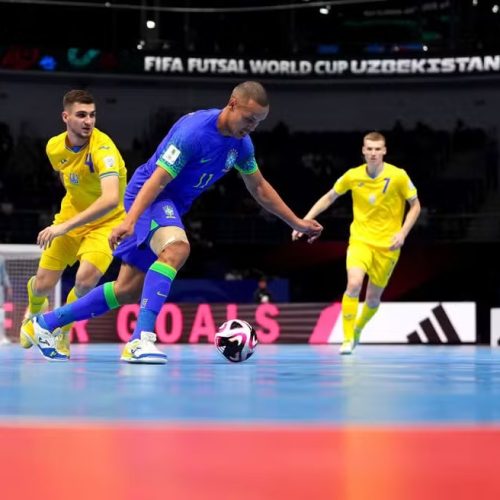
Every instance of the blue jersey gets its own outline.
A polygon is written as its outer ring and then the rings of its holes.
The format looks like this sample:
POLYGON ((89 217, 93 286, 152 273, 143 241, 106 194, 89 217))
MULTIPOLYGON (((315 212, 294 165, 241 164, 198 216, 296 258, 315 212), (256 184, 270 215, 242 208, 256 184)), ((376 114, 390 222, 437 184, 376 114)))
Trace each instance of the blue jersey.
POLYGON ((217 130, 217 120, 222 110, 218 109, 196 111, 184 116, 176 122, 150 159, 136 170, 127 187, 125 195, 125 209, 129 210, 141 188, 158 167, 163 168, 171 175, 172 179, 139 218, 135 227, 134 234, 119 244, 113 255, 145 272, 157 258, 147 244, 152 234, 158 227, 173 226, 184 228, 181 217, 187 212, 195 199, 204 191, 233 168, 244 174, 251 174, 258 171, 253 144, 248 135, 240 139, 224 136, 217 130))
POLYGON ((221 112, 220 108, 197 111, 184 116, 176 122, 150 159, 136 170, 127 187, 126 197, 134 199, 143 185, 151 176, 157 167, 163 168, 174 178, 159 195, 157 201, 170 200, 177 208, 180 215, 185 214, 198 196, 220 178, 234 168, 245 174, 251 174, 259 170, 254 155, 253 143, 248 135, 240 139, 221 135, 217 128, 217 120, 221 112))

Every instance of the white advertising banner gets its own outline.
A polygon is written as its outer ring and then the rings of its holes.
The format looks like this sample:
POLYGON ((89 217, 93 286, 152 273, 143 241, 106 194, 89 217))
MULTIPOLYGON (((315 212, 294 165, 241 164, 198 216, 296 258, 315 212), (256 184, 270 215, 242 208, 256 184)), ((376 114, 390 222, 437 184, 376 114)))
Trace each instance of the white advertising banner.
MULTIPOLYGON (((400 302, 396 303, 382 302, 378 311, 366 326, 361 337, 361 343, 382 343, 443 344, 450 343, 455 344, 476 342, 476 304, 472 302, 428 302, 408 303, 400 302)), ((332 329, 328 342, 342 342, 343 334, 341 316, 332 329)), ((362 303, 357 310, 361 311, 362 303)))
POLYGON ((492 308, 490 311, 490 345, 499 347, 500 343, 500 308, 492 308))

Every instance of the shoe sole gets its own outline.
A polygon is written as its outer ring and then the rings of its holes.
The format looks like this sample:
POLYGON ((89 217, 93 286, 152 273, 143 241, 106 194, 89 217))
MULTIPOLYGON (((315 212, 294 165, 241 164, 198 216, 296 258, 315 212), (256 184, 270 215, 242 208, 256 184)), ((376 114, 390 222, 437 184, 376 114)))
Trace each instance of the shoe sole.
POLYGON ((157 358, 138 358, 140 359, 132 358, 127 358, 121 357, 120 360, 131 364, 165 364, 167 363, 167 359, 157 358))

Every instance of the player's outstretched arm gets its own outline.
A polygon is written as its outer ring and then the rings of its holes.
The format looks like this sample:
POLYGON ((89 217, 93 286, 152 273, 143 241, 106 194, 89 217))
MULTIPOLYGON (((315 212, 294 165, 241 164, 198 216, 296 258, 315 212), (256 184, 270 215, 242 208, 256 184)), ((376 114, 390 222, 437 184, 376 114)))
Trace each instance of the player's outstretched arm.
POLYGON ((40 231, 37 238, 37 244, 43 249, 48 248, 53 240, 57 237, 63 235, 76 228, 98 219, 102 217, 118 206, 120 200, 119 187, 119 176, 109 176, 101 179, 101 195, 87 208, 73 217, 62 223, 49 226, 40 231))
MULTIPOLYGON (((333 187, 331 190, 326 193, 320 198, 315 202, 304 218, 306 220, 311 220, 316 218, 320 214, 333 204, 334 202, 340 195, 334 191, 333 187)), ((304 233, 294 230, 292 233, 292 240, 295 241, 302 237, 304 233)))
POLYGON ((248 190, 259 204, 269 212, 275 215, 284 221, 293 229, 307 235, 310 242, 318 238, 322 232, 323 228, 317 221, 301 219, 294 213, 282 199, 277 192, 263 176, 261 172, 258 171, 249 175, 242 175, 243 179, 248 190))
POLYGON ((157 167, 149 179, 144 184, 139 191, 123 222, 115 228, 113 230, 109 238, 109 244, 113 250, 120 241, 133 234, 136 222, 139 218, 157 197, 160 193, 172 179, 171 175, 163 168, 157 167))

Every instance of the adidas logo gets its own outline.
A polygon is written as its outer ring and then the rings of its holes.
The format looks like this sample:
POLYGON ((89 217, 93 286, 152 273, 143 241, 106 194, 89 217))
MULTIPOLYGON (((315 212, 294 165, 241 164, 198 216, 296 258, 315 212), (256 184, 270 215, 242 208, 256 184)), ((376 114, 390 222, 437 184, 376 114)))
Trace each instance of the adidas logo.
POLYGON ((453 344, 461 344, 462 342, 442 305, 439 305, 432 309, 432 313, 440 328, 442 333, 446 339, 444 342, 429 317, 419 322, 422 332, 414 331, 407 335, 408 342, 411 344, 419 344, 423 343, 422 336, 426 338, 429 344, 440 344, 444 343, 453 344))

